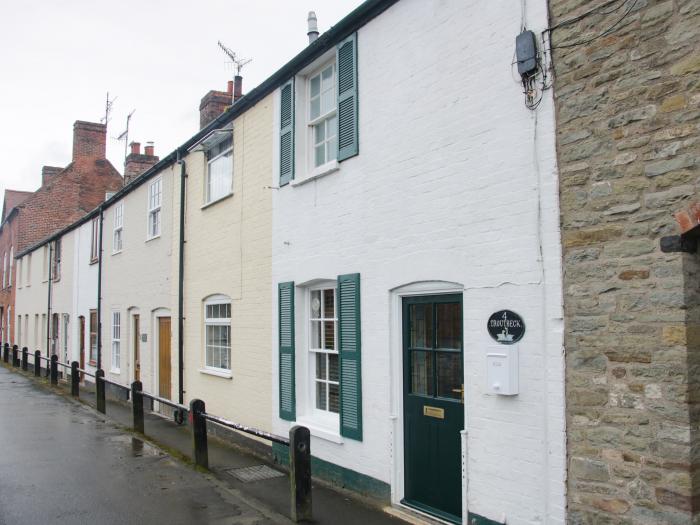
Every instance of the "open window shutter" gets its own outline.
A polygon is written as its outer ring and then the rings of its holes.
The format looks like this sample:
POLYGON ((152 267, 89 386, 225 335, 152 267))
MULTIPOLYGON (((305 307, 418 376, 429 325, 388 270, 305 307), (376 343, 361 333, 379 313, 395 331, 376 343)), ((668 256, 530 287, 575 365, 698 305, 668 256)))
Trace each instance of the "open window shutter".
POLYGON ((355 33, 337 45, 336 51, 338 90, 338 161, 342 161, 358 154, 359 150, 358 142, 358 101, 357 78, 357 34, 355 33))
POLYGON ((360 275, 356 274, 340 275, 337 282, 338 298, 338 334, 340 361, 340 432, 342 436, 362 441, 362 404, 361 381, 361 336, 360 313, 360 275))
POLYGON ((295 408, 295 342, 294 319, 294 282, 289 282, 279 283, 278 295, 279 299, 279 414, 281 419, 292 421, 296 419, 295 408))
POLYGON ((280 180, 279 182, 280 186, 287 184, 294 178, 294 80, 293 78, 282 86, 280 92, 280 180))

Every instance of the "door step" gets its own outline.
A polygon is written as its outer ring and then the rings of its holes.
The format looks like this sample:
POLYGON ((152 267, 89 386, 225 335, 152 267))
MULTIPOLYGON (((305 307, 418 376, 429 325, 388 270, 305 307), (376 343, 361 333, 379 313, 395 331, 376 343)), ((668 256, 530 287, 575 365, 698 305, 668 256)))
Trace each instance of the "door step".
POLYGON ((429 515, 404 506, 388 506, 381 509, 386 513, 413 525, 455 525, 450 522, 429 515))

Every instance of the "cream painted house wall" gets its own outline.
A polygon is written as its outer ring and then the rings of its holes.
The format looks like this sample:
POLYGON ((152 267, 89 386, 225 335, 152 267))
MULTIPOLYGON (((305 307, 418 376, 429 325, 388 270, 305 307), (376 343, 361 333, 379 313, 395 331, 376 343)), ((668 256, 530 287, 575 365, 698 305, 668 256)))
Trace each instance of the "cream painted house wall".
MULTIPOLYGON (((184 262, 184 353, 185 367, 184 380, 186 401, 195 398, 204 399, 208 412, 269 431, 271 422, 271 296, 271 190, 269 186, 272 170, 272 96, 268 96, 233 121, 233 195, 203 208, 207 160, 202 148, 195 148, 185 159, 187 170, 186 220, 184 262), (205 368, 204 325, 204 302, 208 297, 219 294, 231 297, 231 377, 213 375, 205 368)), ((178 281, 177 260, 173 258, 173 297, 177 298, 178 281)), ((177 250, 179 224, 174 218, 175 228, 173 239, 173 251, 177 250)), ((177 326, 173 322, 173 354, 177 355, 177 326)), ((177 192, 173 210, 179 210, 179 192, 177 192)))
POLYGON ((48 244, 23 255, 19 260, 22 267, 22 286, 17 285, 15 300, 15 316, 21 315, 23 319, 22 334, 22 346, 27 346, 31 351, 40 350, 42 355, 46 355, 47 346, 46 341, 46 317, 48 305, 48 282, 45 270, 48 259, 48 244), (28 323, 24 320, 28 314, 28 323))
MULTIPOLYGON (((171 288, 173 248, 173 224, 177 219, 177 210, 173 202, 173 188, 177 186, 179 167, 175 165, 166 168, 105 209, 103 220, 102 316, 102 337, 103 367, 106 377, 125 385, 130 385, 135 378, 134 356, 135 336, 134 316, 139 315, 140 378, 145 391, 158 394, 158 317, 171 317, 171 288), (159 179, 162 185, 160 221, 160 235, 154 238, 148 238, 148 207, 149 187, 159 179), (119 205, 123 205, 122 251, 115 251, 114 237, 115 211, 119 205), (120 312, 119 361, 113 363, 113 312, 120 312)), ((171 392, 166 396, 177 400, 177 349, 171 345, 171 392)), ((176 327, 176 319, 172 319, 171 326, 176 327)))

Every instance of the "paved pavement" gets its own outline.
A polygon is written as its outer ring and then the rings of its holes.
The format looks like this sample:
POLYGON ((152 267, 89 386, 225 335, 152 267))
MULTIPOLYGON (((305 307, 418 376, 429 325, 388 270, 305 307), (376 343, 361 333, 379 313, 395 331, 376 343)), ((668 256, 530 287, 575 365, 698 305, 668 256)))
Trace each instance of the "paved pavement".
MULTIPOLYGON (((233 475, 237 469, 248 467, 280 469, 265 458, 210 438, 209 443, 210 474, 201 474, 128 431, 132 423, 130 405, 107 399, 107 417, 70 399, 65 388, 49 388, 43 379, 38 381, 0 366, 0 444, 0 507, 0 525, 44 523, 195 523, 236 524, 289 523, 289 483, 286 475, 253 481, 242 481, 233 475), (42 504, 33 506, 31 492, 41 493, 42 504)), ((314 522, 325 524, 400 525, 404 522, 361 500, 314 482, 313 493, 314 522)), ((169 452, 187 460, 191 453, 191 436, 188 428, 153 414, 146 414, 145 424, 147 437, 169 452)), ((81 402, 94 405, 94 393, 81 388, 81 402)))

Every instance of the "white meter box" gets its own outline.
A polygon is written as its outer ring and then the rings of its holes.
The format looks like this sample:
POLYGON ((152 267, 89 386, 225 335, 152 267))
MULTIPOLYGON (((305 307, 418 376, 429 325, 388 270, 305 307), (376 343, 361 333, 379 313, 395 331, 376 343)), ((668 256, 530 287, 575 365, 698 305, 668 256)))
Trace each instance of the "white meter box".
POLYGON ((487 352, 487 393, 491 394, 506 395, 510 396, 519 394, 518 365, 518 345, 501 345, 497 347, 490 347, 487 352))

